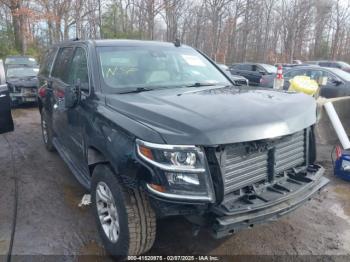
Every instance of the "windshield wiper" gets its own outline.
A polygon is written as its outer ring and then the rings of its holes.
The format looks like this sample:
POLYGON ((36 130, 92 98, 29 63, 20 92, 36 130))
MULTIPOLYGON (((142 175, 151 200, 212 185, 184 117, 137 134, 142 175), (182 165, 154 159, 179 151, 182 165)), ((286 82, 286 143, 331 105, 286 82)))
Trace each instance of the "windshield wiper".
POLYGON ((120 94, 125 94, 134 93, 138 93, 147 91, 151 91, 155 89, 140 87, 138 87, 138 88, 130 90, 128 90, 121 92, 117 92, 120 94))
POLYGON ((211 83, 203 83, 197 82, 193 84, 186 85, 186 87, 199 87, 210 86, 214 86, 217 84, 211 83))

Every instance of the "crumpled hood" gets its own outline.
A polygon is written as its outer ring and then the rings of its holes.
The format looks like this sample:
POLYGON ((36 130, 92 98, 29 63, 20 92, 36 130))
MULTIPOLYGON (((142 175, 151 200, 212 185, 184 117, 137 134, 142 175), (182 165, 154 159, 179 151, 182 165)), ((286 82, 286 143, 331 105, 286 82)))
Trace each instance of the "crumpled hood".
POLYGON ((18 78, 13 77, 15 78, 9 78, 7 79, 7 83, 13 86, 30 87, 37 87, 38 85, 38 81, 37 77, 18 78))
POLYGON ((299 131, 315 123, 316 119, 316 104, 313 98, 303 94, 261 89, 234 88, 230 87, 208 88, 187 89, 183 88, 164 90, 157 90, 138 93, 113 95, 107 96, 106 101, 107 105, 135 120, 140 122, 158 132, 167 144, 217 145, 271 138, 289 134, 299 131))

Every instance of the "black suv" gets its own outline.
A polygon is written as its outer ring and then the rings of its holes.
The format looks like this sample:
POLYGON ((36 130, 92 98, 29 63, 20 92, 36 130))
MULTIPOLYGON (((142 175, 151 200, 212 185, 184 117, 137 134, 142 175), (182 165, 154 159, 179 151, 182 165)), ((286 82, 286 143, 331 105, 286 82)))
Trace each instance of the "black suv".
POLYGON ((199 52, 185 45, 155 42, 116 40, 98 40, 94 41, 74 41, 62 43, 49 49, 39 72, 39 105, 44 143, 49 151, 56 149, 81 184, 91 192, 93 207, 99 232, 106 248, 112 255, 142 254, 151 248, 156 235, 156 220, 164 217, 180 215, 184 216, 197 226, 210 228, 214 236, 219 238, 261 222, 273 220, 293 210, 322 188, 329 181, 322 177, 323 168, 315 164, 315 145, 313 129, 316 119, 316 108, 314 98, 301 94, 234 86, 230 79, 215 63, 199 52))
POLYGON ((268 64, 246 63, 240 63, 238 64, 233 64, 229 69, 232 75, 239 75, 244 77, 248 79, 249 80, 249 84, 254 85, 260 85, 260 81, 263 75, 275 75, 277 72, 277 68, 273 66, 268 64))

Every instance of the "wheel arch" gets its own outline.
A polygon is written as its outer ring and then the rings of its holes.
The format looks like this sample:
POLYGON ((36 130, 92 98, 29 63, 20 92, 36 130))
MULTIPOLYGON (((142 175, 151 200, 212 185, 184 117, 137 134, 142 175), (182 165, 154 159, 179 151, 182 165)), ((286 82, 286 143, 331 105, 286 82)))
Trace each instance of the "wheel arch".
POLYGON ((149 169, 144 166, 134 159, 133 158, 130 162, 130 158, 127 162, 123 163, 122 162, 123 168, 120 168, 116 162, 106 156, 109 153, 105 153, 101 150, 94 146, 90 145, 87 149, 87 161, 90 174, 91 178, 94 170, 97 165, 108 165, 114 173, 122 183, 131 187, 136 183, 141 180, 145 181, 149 181, 152 179, 152 175, 149 169))

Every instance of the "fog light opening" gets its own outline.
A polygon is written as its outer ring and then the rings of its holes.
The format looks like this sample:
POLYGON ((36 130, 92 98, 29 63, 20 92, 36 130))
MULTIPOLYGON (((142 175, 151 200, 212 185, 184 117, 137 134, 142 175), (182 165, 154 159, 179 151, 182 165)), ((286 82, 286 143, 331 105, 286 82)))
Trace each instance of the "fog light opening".
POLYGON ((159 192, 163 192, 162 193, 166 192, 166 191, 165 187, 164 187, 160 185, 153 184, 149 184, 150 187, 155 190, 159 192))

